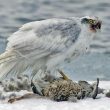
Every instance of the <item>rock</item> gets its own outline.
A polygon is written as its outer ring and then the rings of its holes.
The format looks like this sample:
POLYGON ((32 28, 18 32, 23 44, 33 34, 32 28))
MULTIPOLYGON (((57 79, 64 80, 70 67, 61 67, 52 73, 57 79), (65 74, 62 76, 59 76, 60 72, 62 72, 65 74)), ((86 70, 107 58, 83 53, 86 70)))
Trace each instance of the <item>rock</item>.
POLYGON ((110 89, 108 93, 107 91, 106 95, 105 93, 106 97, 110 98, 110 89))

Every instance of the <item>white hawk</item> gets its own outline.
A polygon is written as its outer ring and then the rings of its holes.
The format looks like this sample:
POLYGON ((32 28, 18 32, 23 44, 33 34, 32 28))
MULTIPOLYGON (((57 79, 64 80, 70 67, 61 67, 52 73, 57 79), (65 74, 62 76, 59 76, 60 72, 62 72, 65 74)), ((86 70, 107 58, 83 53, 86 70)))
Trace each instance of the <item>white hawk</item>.
POLYGON ((101 22, 97 17, 93 17, 85 16, 86 17, 78 18, 73 17, 65 18, 54 18, 40 21, 36 21, 25 24, 16 32, 11 35, 8 39, 8 43, 6 49, 4 53, 0 55, 0 80, 7 79, 5 78, 15 77, 20 74, 22 74, 27 70, 31 70, 31 74, 30 72, 25 73, 28 74, 35 75, 40 69, 46 73, 51 72, 49 73, 53 74, 55 73, 50 71, 55 70, 61 62, 66 62, 64 61, 70 60, 81 54, 85 53, 88 49, 92 39, 94 38, 94 36, 101 27, 101 22))

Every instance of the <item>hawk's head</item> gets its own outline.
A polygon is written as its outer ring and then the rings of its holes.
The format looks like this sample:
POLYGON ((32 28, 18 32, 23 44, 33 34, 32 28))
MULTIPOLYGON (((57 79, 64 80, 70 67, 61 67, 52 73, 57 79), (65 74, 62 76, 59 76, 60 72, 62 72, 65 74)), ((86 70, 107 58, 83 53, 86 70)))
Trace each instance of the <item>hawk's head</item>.
POLYGON ((98 32, 96 31, 101 29, 101 26, 102 22, 97 18, 99 17, 92 17, 86 16, 82 18, 81 19, 81 23, 83 24, 87 24, 85 25, 89 26, 90 31, 94 32, 98 32))

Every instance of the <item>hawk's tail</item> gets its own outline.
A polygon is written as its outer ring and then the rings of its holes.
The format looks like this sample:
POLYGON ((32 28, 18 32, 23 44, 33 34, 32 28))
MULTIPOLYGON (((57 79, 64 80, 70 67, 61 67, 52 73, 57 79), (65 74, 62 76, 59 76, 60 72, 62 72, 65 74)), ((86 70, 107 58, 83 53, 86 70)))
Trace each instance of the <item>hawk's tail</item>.
POLYGON ((14 77, 19 74, 23 72, 26 68, 25 59, 19 56, 16 52, 12 51, 8 51, 4 52, 4 53, 0 55, 0 81, 1 81, 6 78, 14 77))

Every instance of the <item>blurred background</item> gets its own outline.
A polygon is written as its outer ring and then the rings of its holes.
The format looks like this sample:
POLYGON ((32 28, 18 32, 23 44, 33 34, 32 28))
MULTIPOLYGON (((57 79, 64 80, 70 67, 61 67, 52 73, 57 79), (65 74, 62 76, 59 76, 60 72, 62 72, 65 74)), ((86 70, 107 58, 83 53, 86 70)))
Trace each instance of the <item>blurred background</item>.
POLYGON ((101 33, 96 37, 91 46, 91 52, 92 53, 81 56, 73 62, 69 64, 66 64, 62 65, 62 67, 69 76, 75 80, 81 80, 79 79, 86 80, 94 80, 98 77, 102 80, 110 80, 110 0, 0 0, 0 53, 2 53, 5 49, 7 43, 7 39, 13 32, 17 31, 19 27, 25 23, 37 20, 41 20, 49 18, 58 17, 73 17, 75 16, 80 17, 88 15, 91 16, 97 16, 103 21, 101 33))

